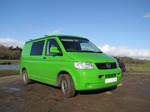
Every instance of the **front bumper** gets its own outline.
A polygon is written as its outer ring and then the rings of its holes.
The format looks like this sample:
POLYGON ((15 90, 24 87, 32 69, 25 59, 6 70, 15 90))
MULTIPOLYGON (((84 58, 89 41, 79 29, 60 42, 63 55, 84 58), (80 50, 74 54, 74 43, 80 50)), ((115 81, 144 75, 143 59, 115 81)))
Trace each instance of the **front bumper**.
POLYGON ((119 84, 121 80, 121 74, 122 76, 120 69, 103 70, 93 70, 95 69, 91 70, 93 69, 89 70, 91 69, 87 70, 82 70, 76 69, 76 74, 74 74, 76 78, 75 79, 74 81, 76 90, 92 90, 106 88, 114 86, 119 84), (117 78, 117 80, 113 82, 106 83, 106 81, 105 83, 106 79, 110 79, 111 80, 113 78, 117 78), (109 74, 109 78, 108 76, 109 74))

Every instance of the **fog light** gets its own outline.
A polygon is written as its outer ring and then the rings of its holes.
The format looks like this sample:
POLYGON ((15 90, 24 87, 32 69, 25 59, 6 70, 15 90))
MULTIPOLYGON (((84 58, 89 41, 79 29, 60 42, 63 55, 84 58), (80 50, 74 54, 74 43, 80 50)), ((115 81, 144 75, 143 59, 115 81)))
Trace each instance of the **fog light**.
POLYGON ((84 85, 87 87, 88 88, 92 88, 91 83, 88 83, 84 85))
POLYGON ((97 76, 101 79, 103 75, 102 75, 97 76))

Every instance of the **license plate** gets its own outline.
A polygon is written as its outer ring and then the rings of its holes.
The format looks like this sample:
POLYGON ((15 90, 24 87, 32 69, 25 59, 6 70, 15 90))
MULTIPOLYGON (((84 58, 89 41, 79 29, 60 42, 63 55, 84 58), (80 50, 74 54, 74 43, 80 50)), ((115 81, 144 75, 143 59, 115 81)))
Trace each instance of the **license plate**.
POLYGON ((114 78, 106 79, 105 82, 106 83, 116 82, 117 81, 117 77, 114 78))

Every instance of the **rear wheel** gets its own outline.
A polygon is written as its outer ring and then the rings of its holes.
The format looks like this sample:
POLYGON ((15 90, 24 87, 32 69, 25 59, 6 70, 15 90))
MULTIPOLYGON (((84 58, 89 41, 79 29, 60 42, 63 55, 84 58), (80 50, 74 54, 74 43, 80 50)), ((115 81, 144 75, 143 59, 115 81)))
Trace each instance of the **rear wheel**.
POLYGON ((75 94, 75 89, 73 81, 70 75, 68 74, 64 74, 61 79, 61 89, 64 96, 65 97, 70 98, 68 97, 73 97, 75 94))
POLYGON ((32 83, 32 81, 33 80, 29 79, 28 74, 26 69, 25 70, 24 69, 22 73, 22 77, 24 84, 27 84, 25 85, 32 83))

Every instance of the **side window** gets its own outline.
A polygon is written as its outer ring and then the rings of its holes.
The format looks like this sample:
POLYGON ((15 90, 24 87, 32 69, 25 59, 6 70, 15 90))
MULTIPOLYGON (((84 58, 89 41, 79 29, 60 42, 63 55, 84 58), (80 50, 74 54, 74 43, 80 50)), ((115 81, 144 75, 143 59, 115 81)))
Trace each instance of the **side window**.
POLYGON ((35 42, 32 44, 31 52, 30 55, 42 55, 44 44, 45 40, 41 41, 35 42))
POLYGON ((57 48, 60 52, 61 50, 56 40, 54 39, 49 39, 47 42, 46 50, 45 55, 52 55, 54 53, 50 53, 50 48, 53 47, 57 47, 57 48))

